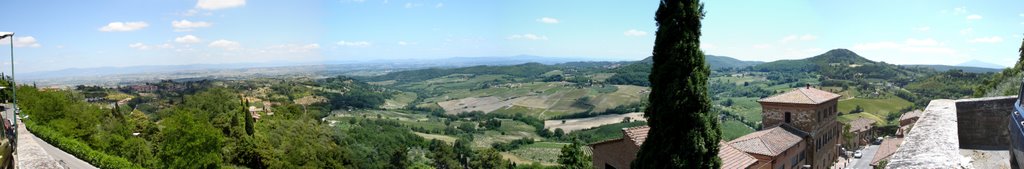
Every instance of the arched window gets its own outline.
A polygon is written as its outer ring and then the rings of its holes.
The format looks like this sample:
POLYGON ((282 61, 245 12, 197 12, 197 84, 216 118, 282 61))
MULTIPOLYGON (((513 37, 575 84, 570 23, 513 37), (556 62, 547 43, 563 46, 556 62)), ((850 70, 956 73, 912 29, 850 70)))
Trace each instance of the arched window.
POLYGON ((791 113, 789 112, 785 112, 784 122, 787 123, 791 123, 791 113))

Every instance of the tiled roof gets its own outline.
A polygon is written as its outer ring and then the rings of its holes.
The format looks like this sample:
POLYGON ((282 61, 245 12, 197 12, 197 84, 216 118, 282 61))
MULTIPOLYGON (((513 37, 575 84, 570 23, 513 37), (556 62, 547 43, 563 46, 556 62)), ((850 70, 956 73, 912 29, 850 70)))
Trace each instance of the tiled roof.
POLYGON ((904 138, 900 137, 898 138, 890 138, 883 140, 883 141, 876 152, 874 157, 871 162, 871 165, 876 165, 881 161, 888 158, 889 157, 896 152, 896 151, 902 143, 904 138))
POLYGON ((802 87, 791 91, 776 95, 772 96, 759 100, 759 102, 787 103, 804 104, 817 104, 825 102, 834 99, 839 98, 841 95, 809 87, 802 87))
POLYGON ((632 141, 638 146, 642 145, 646 138, 650 129, 650 127, 646 125, 642 126, 641 126, 629 128, 624 128, 623 131, 625 137, 623 138, 627 138, 632 141))
POLYGON ((741 151, 749 153, 771 156, 776 156, 801 142, 807 134, 787 124, 784 124, 779 126, 764 130, 759 131, 742 136, 729 142, 730 145, 741 151))
POLYGON ((922 110, 915 110, 913 111, 907 112, 902 115, 901 115, 900 119, 901 121, 913 118, 919 118, 920 116, 923 112, 922 110))
POLYGON ((718 155, 720 158, 722 163, 721 168, 725 169, 742 168, 746 168, 757 163, 757 159, 748 154, 737 149, 723 142, 719 142, 719 150, 718 155))
POLYGON ((864 118, 858 118, 849 122, 850 126, 850 131, 853 132, 859 132, 866 131, 871 128, 876 121, 870 119, 864 118))

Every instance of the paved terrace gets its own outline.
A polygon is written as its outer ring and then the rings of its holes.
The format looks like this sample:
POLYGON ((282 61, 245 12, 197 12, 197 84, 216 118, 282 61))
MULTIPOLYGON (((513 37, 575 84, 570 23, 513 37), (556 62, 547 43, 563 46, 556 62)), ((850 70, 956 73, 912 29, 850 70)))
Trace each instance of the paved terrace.
MULTIPOLYGON (((18 153, 15 157, 15 166, 19 169, 63 169, 67 168, 78 169, 93 169, 97 168, 82 160, 53 146, 37 137, 29 131, 18 118, 17 145, 16 150, 18 153)), ((4 112, 5 115, 11 115, 8 108, 8 112, 4 112)), ((4 107, 9 107, 11 104, 5 104, 4 107)), ((13 120, 5 116, 5 120, 13 120)))
POLYGON ((891 158, 886 168, 1009 168, 1009 161, 1007 148, 1009 141, 1006 125, 1009 119, 1009 115, 1013 110, 1013 102, 1018 97, 1014 96, 995 97, 955 100, 932 100, 927 107, 919 120, 905 137, 905 141, 891 158))

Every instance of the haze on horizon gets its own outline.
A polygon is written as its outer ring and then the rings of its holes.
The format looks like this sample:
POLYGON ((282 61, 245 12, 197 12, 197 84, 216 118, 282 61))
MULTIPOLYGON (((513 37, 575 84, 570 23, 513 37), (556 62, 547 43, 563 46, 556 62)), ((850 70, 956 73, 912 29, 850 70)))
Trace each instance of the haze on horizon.
MULTIPOLYGON (((310 63, 333 61, 358 61, 528 55, 585 58, 589 60, 639 60, 650 55, 656 28, 652 16, 659 1, 504 1, 500 2, 429 0, 415 1, 385 0, 297 1, 198 0, 194 1, 161 1, 157 2, 113 1, 91 2, 65 1, 60 3, 31 1, 10 1, 1 3, 11 15, 0 22, 0 31, 17 32, 14 44, 19 73, 77 68, 122 66, 285 62, 310 63)), ((727 56, 743 60, 769 61, 810 57, 835 48, 847 48, 869 59, 897 64, 955 64, 976 60, 1008 66, 1016 59, 1016 48, 1024 27, 1024 9, 1014 7, 1024 6, 1024 1, 1006 1, 979 3, 963 1, 903 1, 895 2, 874 0, 855 3, 790 1, 776 2, 760 2, 704 1, 708 13, 703 23, 702 47, 707 54, 727 56)), ((0 53, 7 54, 9 49, 2 46, 0 53)), ((2 39, 0 43, 8 44, 9 39, 2 39)))

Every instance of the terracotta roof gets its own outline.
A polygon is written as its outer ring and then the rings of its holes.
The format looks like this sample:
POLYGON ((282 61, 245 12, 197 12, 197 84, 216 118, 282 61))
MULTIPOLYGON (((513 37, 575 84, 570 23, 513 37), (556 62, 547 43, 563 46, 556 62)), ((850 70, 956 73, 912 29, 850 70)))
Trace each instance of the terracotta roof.
POLYGON ((719 149, 718 156, 720 157, 722 164, 720 168, 727 169, 742 168, 746 168, 757 163, 757 159, 748 154, 737 149, 723 142, 718 142, 719 149))
POLYGON ((779 126, 751 133, 740 137, 729 142, 730 145, 741 151, 749 153, 771 156, 776 156, 801 142, 807 134, 787 124, 784 124, 779 126))
POLYGON ((776 95, 765 98, 758 101, 759 102, 787 103, 804 104, 817 104, 825 102, 830 100, 839 98, 841 95, 821 90, 814 88, 806 87, 802 87, 791 91, 776 95))
POLYGON ((901 121, 913 118, 919 118, 920 116, 923 112, 922 110, 915 110, 913 111, 907 112, 901 115, 900 119, 901 121))
POLYGON ((874 157, 871 162, 871 165, 875 166, 876 165, 881 161, 893 155, 902 143, 903 142, 903 138, 899 137, 901 138, 890 138, 883 140, 883 141, 876 152, 874 157))
POLYGON ((850 131, 853 132, 859 132, 866 131, 871 128, 876 121, 872 120, 873 119, 862 118, 858 118, 849 122, 850 126, 850 131))
POLYGON ((639 126, 630 128, 626 128, 622 129, 624 134, 624 139, 628 138, 630 140, 638 146, 642 145, 646 138, 650 129, 650 127, 646 125, 642 126, 639 126))

